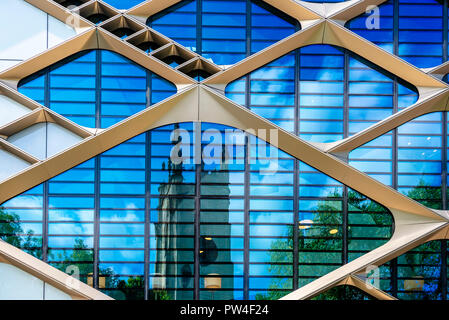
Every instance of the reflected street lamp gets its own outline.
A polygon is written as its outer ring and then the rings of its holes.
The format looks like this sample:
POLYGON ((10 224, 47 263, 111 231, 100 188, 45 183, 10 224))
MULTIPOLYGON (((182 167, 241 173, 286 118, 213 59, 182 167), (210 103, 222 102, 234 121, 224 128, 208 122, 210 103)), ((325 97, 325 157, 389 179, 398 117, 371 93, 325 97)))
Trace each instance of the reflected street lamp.
POLYGON ((220 274, 215 273, 211 273, 207 275, 204 280, 205 281, 204 286, 205 288, 211 290, 212 300, 214 300, 214 294, 215 290, 223 288, 222 287, 222 278, 218 276, 220 276, 220 274))

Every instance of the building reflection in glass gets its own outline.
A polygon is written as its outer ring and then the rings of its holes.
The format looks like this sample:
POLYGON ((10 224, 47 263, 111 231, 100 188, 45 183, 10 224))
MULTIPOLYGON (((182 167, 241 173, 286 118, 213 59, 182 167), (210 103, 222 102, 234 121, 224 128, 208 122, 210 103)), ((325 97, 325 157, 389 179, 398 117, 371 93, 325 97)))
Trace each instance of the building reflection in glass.
POLYGON ((180 123, 159 128, 140 135, 3 204, 1 238, 21 247, 61 270, 73 275, 78 267, 79 278, 117 299, 156 299, 160 300, 213 299, 277 299, 377 247, 386 242, 391 235, 391 217, 385 209, 326 175, 286 154, 266 144, 250 135, 223 146, 226 126, 202 122, 200 131, 195 131, 193 123, 180 123), (196 135, 213 128, 216 134, 202 137, 203 158, 199 165, 193 162, 194 148, 188 141, 171 141, 171 134, 175 128, 187 130, 193 142, 196 135), (177 142, 186 145, 184 161, 177 164, 170 160, 171 151, 177 142), (231 162, 224 161, 231 156, 231 162))

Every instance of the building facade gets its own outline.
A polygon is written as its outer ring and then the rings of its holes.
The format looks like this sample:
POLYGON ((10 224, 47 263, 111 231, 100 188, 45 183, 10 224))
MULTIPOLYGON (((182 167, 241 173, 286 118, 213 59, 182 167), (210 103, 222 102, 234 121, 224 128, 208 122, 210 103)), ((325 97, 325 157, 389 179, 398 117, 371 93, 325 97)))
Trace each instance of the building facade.
POLYGON ((280 0, 97 0, 5 0, 0 3, 1 30, 9 30, 0 47, 0 240, 0 299, 272 300, 277 299, 357 300, 371 299, 448 300, 448 214, 447 177, 448 137, 448 0, 361 0, 320 2, 280 0), (28 296, 20 296, 29 285, 28 296))

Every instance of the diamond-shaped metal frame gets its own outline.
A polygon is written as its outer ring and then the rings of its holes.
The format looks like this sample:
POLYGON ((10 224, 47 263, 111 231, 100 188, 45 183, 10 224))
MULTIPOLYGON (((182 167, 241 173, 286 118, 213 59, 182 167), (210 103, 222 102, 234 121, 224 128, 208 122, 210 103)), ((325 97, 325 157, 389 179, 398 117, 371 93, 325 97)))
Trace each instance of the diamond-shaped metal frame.
MULTIPOLYGON (((98 3, 109 7, 118 14, 101 24, 96 25, 52 0, 24 0, 67 24, 79 21, 74 26, 76 36, 1 73, 0 78, 0 93, 33 110, 29 114, 0 128, 0 147, 29 162, 31 166, 0 183, 0 204, 41 183, 48 180, 137 135, 161 126, 181 122, 210 122, 226 125, 254 133, 250 128, 267 129, 277 129, 279 136, 278 148, 386 207, 393 214, 395 229, 392 238, 384 245, 350 262, 285 296, 282 300, 309 299, 338 285, 352 285, 379 299, 393 300, 397 299, 363 281, 366 268, 373 265, 379 266, 428 241, 449 239, 449 211, 436 210, 428 208, 350 166, 339 158, 354 149, 421 115, 439 111, 449 111, 449 86, 440 79, 449 71, 449 61, 432 69, 419 69, 400 58, 382 49, 344 27, 345 22, 363 13, 368 6, 381 4, 386 0, 354 0, 338 3, 311 3, 293 0, 262 0, 301 22, 301 30, 261 51, 225 69, 215 65, 193 52, 191 63, 205 62, 212 72, 210 77, 198 82, 176 69, 172 68, 151 54, 147 54, 135 46, 131 40, 145 32, 156 32, 145 25, 147 18, 181 1, 177 0, 148 0, 128 10, 117 10, 99 0, 88 1, 79 8, 98 3), (328 44, 346 48, 415 86, 420 94, 416 103, 348 138, 332 143, 308 143, 225 97, 224 90, 228 84, 294 50, 312 44, 328 44), (20 80, 75 53, 89 49, 105 49, 118 53, 175 84, 178 90, 177 94, 134 115, 107 129, 90 129, 81 127, 17 92, 17 85, 20 80), (84 138, 80 143, 56 155, 44 160, 37 159, 6 141, 9 134, 35 123, 44 121, 56 122, 84 138), (132 20, 140 29, 133 35, 123 40, 103 28, 109 22, 119 18, 132 20)), ((65 277, 48 266, 49 271, 42 276, 63 290, 88 299, 106 299, 100 294, 93 294, 90 287, 83 285, 78 291, 55 280, 54 274, 65 277)), ((0 243, 0 258, 7 257, 17 265, 22 265, 22 260, 42 266, 42 262, 5 243, 0 243)), ((167 41, 166 45, 189 51, 163 35, 158 34, 167 41)), ((258 137, 270 142, 270 137, 258 137)))

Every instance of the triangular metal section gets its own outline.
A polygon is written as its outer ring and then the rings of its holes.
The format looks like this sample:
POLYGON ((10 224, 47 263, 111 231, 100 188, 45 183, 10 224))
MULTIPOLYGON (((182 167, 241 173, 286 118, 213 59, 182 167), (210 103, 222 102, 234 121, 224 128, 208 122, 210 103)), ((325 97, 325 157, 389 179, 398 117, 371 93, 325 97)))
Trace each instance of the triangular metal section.
POLYGON ((57 269, 42 261, 7 243, 0 239, 0 262, 9 264, 49 284, 67 294, 75 300, 113 300, 113 299, 97 290, 78 280, 57 269))
POLYGON ((199 117, 200 121, 218 123, 243 130, 257 133, 260 128, 266 130, 267 136, 261 138, 294 157, 312 166, 316 169, 345 184, 375 201, 385 206, 408 214, 412 217, 416 216, 429 222, 447 221, 431 210, 410 199, 398 192, 386 186, 334 157, 329 155, 296 136, 282 129, 247 109, 224 97, 207 87, 200 86, 200 104, 199 117), (276 130, 279 140, 273 143, 270 139, 269 130, 276 130))

